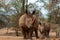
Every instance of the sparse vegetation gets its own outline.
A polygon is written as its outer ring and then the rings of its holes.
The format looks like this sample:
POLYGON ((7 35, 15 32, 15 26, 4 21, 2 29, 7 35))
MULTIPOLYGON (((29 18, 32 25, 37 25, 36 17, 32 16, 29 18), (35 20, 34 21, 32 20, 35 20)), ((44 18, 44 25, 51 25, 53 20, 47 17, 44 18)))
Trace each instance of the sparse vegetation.
MULTIPOLYGON (((9 33, 9 30, 11 28, 13 29, 12 31, 15 30, 14 33, 17 33, 16 35, 18 35, 18 32, 17 32, 18 30, 21 31, 21 28, 19 28, 19 24, 18 23, 20 22, 18 21, 21 15, 23 15, 26 12, 26 9, 28 9, 28 8, 31 9, 31 8, 34 9, 36 12, 35 15, 39 18, 39 21, 41 21, 43 23, 45 22, 45 23, 50 23, 51 25, 50 26, 51 26, 51 28, 54 31, 60 32, 60 0, 48 0, 48 1, 47 0, 41 0, 39 1, 39 0, 37 0, 36 2, 28 4, 28 1, 30 1, 30 0, 14 0, 13 1, 11 0, 11 2, 10 3, 6 3, 4 1, 6 1, 6 0, 2 0, 0 1, 0 31, 1 29, 7 28, 7 29, 4 29, 7 30, 6 33, 9 33), (48 12, 48 13, 44 11, 47 10, 48 12), (38 3, 42 3, 42 4, 38 4, 38 3), (47 18, 44 17, 47 16, 47 18), (43 5, 42 7, 41 5, 43 5), (38 5, 40 5, 38 6, 38 5), (46 9, 44 10, 44 9, 46 9), (47 2, 46 1, 47 1, 47 2), (45 13, 44 13, 45 12, 45 13), (16 31, 16 32, 15 32, 16 31)), ((3 31, 4 32, 4 30, 3 31)), ((29 10, 28 10, 29 11, 29 10)))

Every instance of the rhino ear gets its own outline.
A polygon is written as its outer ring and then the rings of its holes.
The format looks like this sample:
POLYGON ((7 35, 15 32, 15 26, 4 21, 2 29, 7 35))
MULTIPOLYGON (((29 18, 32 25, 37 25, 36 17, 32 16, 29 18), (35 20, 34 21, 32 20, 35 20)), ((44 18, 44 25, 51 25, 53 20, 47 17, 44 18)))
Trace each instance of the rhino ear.
POLYGON ((35 10, 31 13, 34 14, 35 14, 35 10))
POLYGON ((39 23, 41 25, 42 25, 40 21, 39 23))

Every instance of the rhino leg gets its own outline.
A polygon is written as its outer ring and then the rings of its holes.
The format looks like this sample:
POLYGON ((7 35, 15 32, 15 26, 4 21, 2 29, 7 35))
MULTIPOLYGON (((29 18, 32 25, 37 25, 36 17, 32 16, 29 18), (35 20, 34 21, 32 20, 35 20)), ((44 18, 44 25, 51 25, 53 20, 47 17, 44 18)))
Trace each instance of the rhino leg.
POLYGON ((28 35, 27 31, 29 31, 27 29, 29 28, 26 28, 22 27, 22 31, 24 39, 27 39, 28 35))

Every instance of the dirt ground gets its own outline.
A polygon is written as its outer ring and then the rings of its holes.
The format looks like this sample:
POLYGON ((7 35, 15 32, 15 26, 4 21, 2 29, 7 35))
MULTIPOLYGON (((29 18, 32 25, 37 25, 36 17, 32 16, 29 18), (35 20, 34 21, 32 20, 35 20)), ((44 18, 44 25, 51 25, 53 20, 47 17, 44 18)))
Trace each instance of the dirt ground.
MULTIPOLYGON (((7 28, 2 28, 4 29, 0 29, 0 40, 24 40, 22 35, 21 35, 17 37, 14 30, 10 30, 9 28, 8 33, 7 35, 7 28)), ((60 38, 46 38, 44 39, 40 38, 37 40, 60 40, 60 38)), ((31 38, 34 40, 36 40, 36 38, 34 37, 31 38)), ((39 35, 40 35, 40 34, 39 33, 39 35)))
MULTIPOLYGON (((24 40, 23 37, 19 37, 13 36, 0 36, 0 40, 24 40)), ((54 38, 42 39, 41 38, 37 40, 60 40, 60 38, 54 38)), ((34 40, 36 40, 34 36, 33 39, 34 40)))
POLYGON ((23 40, 23 38, 21 37, 9 36, 0 36, 0 40, 23 40))

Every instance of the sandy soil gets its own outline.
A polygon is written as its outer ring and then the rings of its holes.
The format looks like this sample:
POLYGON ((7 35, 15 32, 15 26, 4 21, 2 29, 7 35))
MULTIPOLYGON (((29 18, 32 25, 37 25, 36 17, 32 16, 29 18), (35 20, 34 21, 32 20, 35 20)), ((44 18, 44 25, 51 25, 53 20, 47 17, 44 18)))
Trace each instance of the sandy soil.
MULTIPOLYGON (((24 40, 23 37, 19 37, 13 36, 0 36, 0 40, 24 40)), ((40 40, 60 40, 60 38, 51 38, 45 39, 47 38, 43 39, 39 38, 41 39, 37 39, 40 40)), ((36 40, 34 36, 33 39, 34 40, 36 40)))
MULTIPOLYGON (((24 40, 23 37, 24 36, 18 36, 18 38, 15 34, 15 31, 9 29, 8 31, 8 35, 7 33, 7 29, 5 28, 1 29, 0 30, 0 40, 24 40)), ((38 40, 60 40, 60 38, 51 38, 45 39, 47 38, 43 39, 39 38, 38 40)), ((34 40, 36 40, 36 38, 34 37, 31 38, 34 40)), ((39 35, 40 35, 40 34, 39 33, 39 35)))

